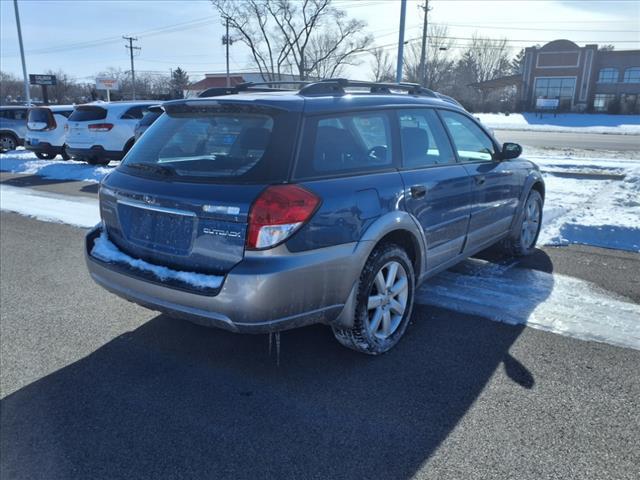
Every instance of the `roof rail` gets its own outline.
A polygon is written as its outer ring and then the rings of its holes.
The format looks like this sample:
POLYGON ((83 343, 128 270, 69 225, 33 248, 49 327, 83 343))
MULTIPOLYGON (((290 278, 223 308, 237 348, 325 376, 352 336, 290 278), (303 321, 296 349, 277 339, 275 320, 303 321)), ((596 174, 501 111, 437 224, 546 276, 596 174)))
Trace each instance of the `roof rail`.
POLYGON ((299 92, 302 95, 306 95, 329 94, 333 93, 346 94, 345 88, 351 87, 360 88, 369 88, 370 93, 391 93, 392 90, 401 90, 405 91, 410 95, 417 95, 438 98, 436 93, 415 83, 391 83, 350 80, 342 78, 332 78, 310 83, 301 88, 299 92))

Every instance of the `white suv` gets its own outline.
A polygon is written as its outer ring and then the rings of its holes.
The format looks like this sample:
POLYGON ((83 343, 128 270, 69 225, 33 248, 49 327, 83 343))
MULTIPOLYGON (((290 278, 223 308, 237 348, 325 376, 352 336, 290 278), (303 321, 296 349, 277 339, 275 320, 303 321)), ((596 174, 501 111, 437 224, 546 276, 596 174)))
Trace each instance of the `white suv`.
POLYGON ((74 110, 74 106, 70 105, 61 105, 57 106, 35 107, 30 109, 27 116, 27 133, 25 139, 24 145, 26 149, 34 152, 39 159, 54 159, 59 153, 65 161, 69 159, 69 157, 65 150, 65 132, 68 118, 74 110))
POLYGON ((108 164, 110 160, 121 160, 134 143, 134 131, 137 124, 149 106, 158 104, 157 102, 141 101, 131 101, 127 102, 99 102, 78 106, 69 118, 67 126, 66 141, 66 151, 73 159, 86 161, 91 164, 108 164))

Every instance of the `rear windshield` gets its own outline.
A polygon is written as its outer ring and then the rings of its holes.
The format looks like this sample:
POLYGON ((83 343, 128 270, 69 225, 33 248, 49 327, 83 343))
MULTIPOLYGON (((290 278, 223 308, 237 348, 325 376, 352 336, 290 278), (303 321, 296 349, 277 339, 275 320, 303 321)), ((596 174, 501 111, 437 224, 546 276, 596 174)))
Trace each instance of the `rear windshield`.
MULTIPOLYGON (((162 115, 135 145, 123 162, 123 166, 142 175, 149 174, 207 180, 233 180, 253 182, 271 181, 282 173, 289 156, 282 154, 282 146, 271 140, 276 122, 273 116, 261 113, 229 112, 212 111, 207 113, 187 114, 182 113, 162 115)), ((288 144, 292 144, 293 139, 289 138, 288 144)))
POLYGON ((33 109, 29 111, 28 118, 28 122, 36 123, 43 123, 48 124, 51 118, 50 111, 47 109, 33 109))
POLYGON ((70 115, 69 120, 72 121, 87 121, 100 120, 105 119, 107 115, 107 111, 103 108, 95 106, 80 106, 70 115))
POLYGON ((160 110, 160 112, 152 111, 148 111, 140 121, 139 124, 141 126, 148 126, 152 124, 162 113, 160 110))

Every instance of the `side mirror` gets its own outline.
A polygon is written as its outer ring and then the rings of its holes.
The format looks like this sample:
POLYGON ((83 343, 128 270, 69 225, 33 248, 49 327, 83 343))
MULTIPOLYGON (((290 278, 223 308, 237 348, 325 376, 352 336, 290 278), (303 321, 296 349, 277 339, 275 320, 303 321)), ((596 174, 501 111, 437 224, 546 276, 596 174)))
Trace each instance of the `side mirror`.
POLYGON ((522 153, 522 146, 516 143, 507 142, 503 144, 502 149, 501 156, 501 160, 506 160, 518 158, 522 153))

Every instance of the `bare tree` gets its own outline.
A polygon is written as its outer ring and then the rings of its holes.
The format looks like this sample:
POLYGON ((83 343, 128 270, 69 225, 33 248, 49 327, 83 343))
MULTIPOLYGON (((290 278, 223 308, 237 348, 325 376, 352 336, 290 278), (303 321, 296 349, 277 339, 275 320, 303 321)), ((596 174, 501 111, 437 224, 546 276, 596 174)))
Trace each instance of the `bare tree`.
POLYGON ((373 58, 371 62, 371 76, 375 82, 394 82, 395 80, 394 64, 395 62, 391 55, 382 48, 376 48, 371 51, 373 58))
MULTIPOLYGON (((429 27, 424 84, 427 88, 438 90, 445 88, 447 84, 451 82, 451 76, 455 62, 450 53, 453 45, 453 40, 448 37, 448 31, 447 26, 433 25, 429 27)), ((423 84, 423 79, 420 78, 420 62, 421 46, 417 43, 413 43, 409 46, 405 60, 404 75, 407 81, 417 83, 423 84)))
POLYGON ((346 65, 354 65, 357 61, 356 54, 363 52, 372 41, 371 37, 363 33, 366 24, 361 21, 348 18, 345 12, 332 6, 332 0, 246 0, 242 1, 228 0, 211 0, 214 7, 223 19, 229 19, 229 25, 239 40, 250 49, 253 62, 260 72, 265 81, 281 80, 284 74, 291 73, 302 79, 335 75, 346 65))

